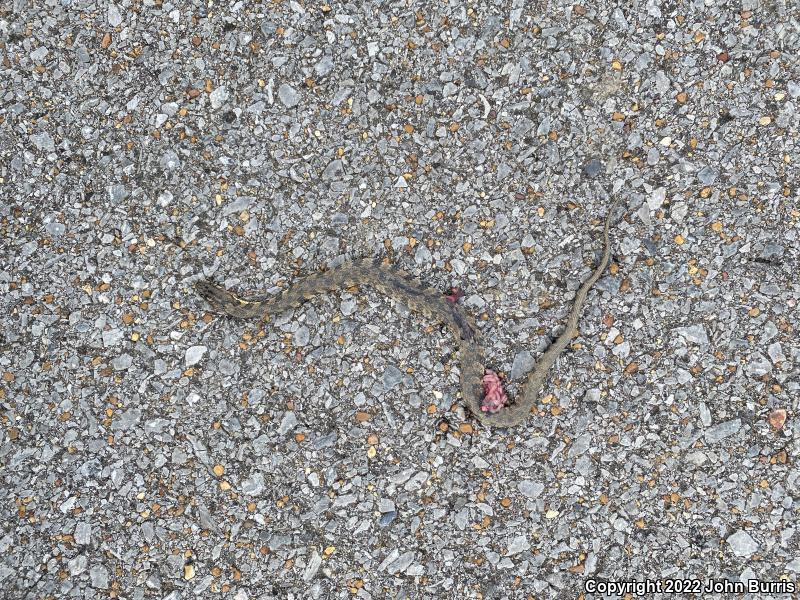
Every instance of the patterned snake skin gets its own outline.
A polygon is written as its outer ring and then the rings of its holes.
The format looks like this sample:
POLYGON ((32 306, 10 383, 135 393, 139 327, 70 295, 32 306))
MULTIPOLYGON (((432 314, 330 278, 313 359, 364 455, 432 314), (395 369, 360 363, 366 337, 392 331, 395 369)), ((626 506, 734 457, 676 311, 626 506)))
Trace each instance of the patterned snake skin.
POLYGON ((368 285, 388 296, 399 300, 412 309, 448 325, 458 342, 461 359, 461 384, 464 401, 477 420, 485 426, 510 427, 518 425, 525 421, 538 397, 549 370, 576 332, 580 314, 588 292, 606 269, 610 261, 609 226, 615 203, 608 209, 603 232, 603 255, 598 265, 577 291, 572 308, 566 320, 564 331, 556 338, 542 355, 529 375, 519 398, 513 404, 499 408, 484 402, 484 376, 489 373, 484 366, 484 353, 479 330, 470 316, 464 314, 456 304, 441 293, 424 286, 420 281, 395 266, 383 264, 380 259, 361 259, 346 263, 326 271, 314 273, 300 280, 278 295, 255 298, 241 298, 204 279, 195 284, 196 293, 209 303, 214 311, 239 318, 249 318, 279 313, 290 308, 294 308, 316 295, 357 285, 368 285))

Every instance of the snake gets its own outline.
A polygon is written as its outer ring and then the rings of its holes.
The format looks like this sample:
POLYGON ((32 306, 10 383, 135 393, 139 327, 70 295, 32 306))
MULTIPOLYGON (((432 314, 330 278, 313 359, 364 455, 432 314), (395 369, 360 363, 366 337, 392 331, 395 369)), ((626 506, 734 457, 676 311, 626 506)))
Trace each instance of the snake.
POLYGON ((307 275, 276 295, 240 297, 207 279, 201 279, 194 284, 195 292, 210 305, 214 312, 236 318, 268 317, 297 307, 315 296, 347 288, 367 286, 377 289, 380 293, 400 301, 411 309, 448 326, 457 341, 460 357, 460 382, 463 402, 478 422, 485 427, 513 427, 522 424, 530 414, 544 386, 549 370, 577 332, 580 315, 589 291, 609 265, 611 254, 609 227, 616 200, 608 209, 603 228, 603 249, 600 261, 577 290, 563 330, 547 347, 531 370, 517 399, 513 402, 508 399, 495 372, 485 367, 485 359, 480 330, 473 319, 458 306, 456 295, 446 295, 425 285, 417 278, 393 264, 379 258, 361 258, 342 263, 332 268, 307 275))

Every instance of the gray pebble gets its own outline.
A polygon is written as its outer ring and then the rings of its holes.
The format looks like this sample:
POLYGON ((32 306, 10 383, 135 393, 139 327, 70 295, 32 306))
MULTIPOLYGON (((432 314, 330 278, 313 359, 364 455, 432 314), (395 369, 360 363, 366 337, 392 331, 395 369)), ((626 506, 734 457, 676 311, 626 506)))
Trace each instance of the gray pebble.
POLYGON ((141 419, 142 413, 141 409, 135 408, 131 408, 119 414, 119 417, 112 423, 112 429, 122 431, 126 431, 132 429, 141 419))
POLYGON ((386 570, 390 564, 397 560, 400 555, 398 548, 393 548, 386 556, 377 568, 380 571, 386 570))
POLYGON ((527 350, 522 350, 515 355, 512 365, 510 376, 511 380, 516 380, 520 379, 532 370, 535 364, 535 360, 531 352, 527 350))
POLYGON ((764 323, 762 333, 760 339, 760 343, 764 344, 775 338, 778 335, 779 331, 777 327, 773 321, 769 320, 764 323))
POLYGON ((509 544, 506 553, 507 556, 512 556, 520 553, 526 550, 530 549, 530 544, 528 540, 526 535, 520 535, 513 538, 509 544))
POLYGON ((90 523, 85 522, 77 523, 74 533, 74 538, 76 543, 80 545, 88 545, 91 543, 92 527, 90 523))
POLYGON ((41 63, 49 54, 49 50, 44 46, 40 46, 29 55, 31 59, 35 62, 41 63))
POLYGON ((290 431, 296 426, 298 422, 295 415, 294 411, 287 411, 284 415, 279 426, 278 431, 278 435, 284 435, 290 431))
POLYGON ((234 362, 227 359, 222 359, 219 361, 218 368, 219 372, 223 375, 229 376, 234 374, 237 370, 237 366, 234 362))
POLYGON ((749 357, 745 365, 745 370, 750 377, 757 378, 772 372, 772 365, 768 359, 764 355, 759 352, 754 352, 749 357))
POLYGON ((709 428, 705 432, 705 438, 707 443, 712 444, 720 441, 725 438, 735 434, 740 430, 742 424, 740 419, 735 419, 718 424, 709 428))
POLYGON ((295 346, 302 347, 306 346, 309 342, 310 338, 310 332, 307 326, 303 325, 296 330, 293 336, 293 343, 295 346))
POLYGON ((176 152, 172 150, 166 150, 162 156, 159 163, 162 168, 166 170, 174 170, 180 167, 181 162, 176 152))
POLYGON ((316 575, 322 563, 322 559, 316 550, 312 552, 312 556, 303 572, 302 579, 307 583, 311 581, 316 575))
POLYGON ((340 304, 340 309, 341 313, 345 316, 349 316, 356 312, 357 308, 357 300, 353 297, 345 297, 340 304))
POLYGON ((57 237, 62 236, 66 230, 64 223, 54 222, 50 222, 45 225, 45 229, 50 236, 57 237))
POLYGON ((337 508, 350 506, 356 503, 357 499, 356 494, 346 494, 337 497, 334 501, 333 508, 337 508))
POLYGON ((342 161, 337 159, 330 162, 326 167, 323 172, 322 176, 324 180, 337 180, 342 178, 344 172, 343 169, 343 165, 342 161))
POLYGON ((170 191, 164 191, 159 194, 158 198, 158 202, 159 206, 164 207, 168 206, 172 203, 174 196, 170 191))
POLYGON ((394 521, 396 517, 396 511, 387 511, 389 512, 382 513, 380 517, 378 522, 380 527, 386 527, 394 521))
POLYGON ((670 89, 671 85, 671 81, 667 75, 663 70, 657 70, 655 78, 656 90, 659 94, 663 94, 667 93, 670 89))
POLYGON ((171 424, 169 420, 161 418, 153 419, 146 422, 144 427, 145 433, 152 434, 160 434, 164 432, 171 424))
POLYGON ((49 151, 51 152, 55 150, 55 145, 53 139, 48 132, 42 132, 41 133, 33 134, 30 138, 33 143, 37 149, 44 151, 49 151))
POLYGON ((590 405, 598 402, 601 398, 601 390, 597 388, 591 388, 593 389, 588 389, 584 395, 584 400, 583 398, 584 403, 590 405))
POLYGON ((227 87, 223 85, 216 88, 209 94, 209 98, 212 108, 216 110, 224 106, 228 99, 229 93, 227 87))
POLYGON ((125 370, 131 367, 133 361, 133 357, 126 353, 115 358, 112 362, 112 366, 116 371, 120 371, 125 370))
POLYGON ((388 365, 384 371, 382 378, 384 390, 388 391, 400 384, 403 378, 403 373, 396 367, 392 365, 388 365))
POLYGON ((102 565, 91 566, 90 573, 91 587, 98 589, 107 589, 109 586, 109 571, 102 565))
POLYGON ((450 261, 453 268, 457 275, 464 275, 467 270, 467 266, 465 262, 459 259, 453 259, 450 261))
POLYGON ((772 362, 777 364, 778 363, 785 362, 787 359, 783 352, 782 346, 780 342, 775 342, 768 347, 768 354, 772 362))
POLYGON ((108 4, 107 14, 108 24, 113 28, 118 26, 122 24, 123 19, 121 14, 117 6, 112 3, 108 4))
POLYGON ((186 367, 190 367, 198 363, 203 357, 207 350, 207 346, 196 345, 198 346, 192 346, 187 349, 185 353, 185 363, 186 367))
POLYGON ((327 75, 333 70, 334 64, 333 58, 329 55, 324 55, 317 63, 314 68, 316 73, 318 77, 323 77, 327 75))
POLYGON ((336 433, 332 433, 325 436, 320 437, 315 440, 313 444, 315 449, 320 449, 328 447, 332 447, 336 445, 338 437, 336 433))
POLYGON ((101 337, 102 337, 103 347, 108 348, 114 346, 120 343, 123 339, 124 333, 121 329, 111 329, 109 330, 103 331, 101 337))
POLYGON ((86 571, 86 569, 88 566, 88 560, 85 554, 80 554, 74 558, 69 560, 67 564, 68 570, 73 577, 77 576, 86 571))
POLYGON ((426 265, 430 263, 432 256, 430 251, 427 247, 423 245, 419 245, 415 253, 415 262, 419 265, 426 265))
POLYGON ((414 553, 410 551, 402 554, 387 567, 387 573, 393 574, 403 572, 410 567, 414 560, 414 553))
POLYGON ((595 159, 591 159, 584 164, 583 168, 584 172, 588 177, 593 178, 597 177, 603 170, 605 168, 601 160, 595 159))
POLYGON ((705 185, 710 185, 714 183, 716 179, 718 174, 716 170, 708 166, 705 166, 699 171, 697 175, 700 182, 705 185))
POLYGON ((711 425, 712 419, 710 411, 705 403, 700 403, 698 408, 701 421, 702 425, 707 428, 711 425))
POLYGON ((293 87, 287 84, 281 84, 278 90, 278 96, 280 100, 286 108, 292 108, 298 105, 300 101, 300 95, 293 87))
POLYGON ((659 187, 652 192, 648 198, 648 206, 652 212, 653 211, 659 209, 662 205, 666 197, 666 188, 662 187, 659 187))
POLYGON ((250 477, 243 481, 241 487, 242 493, 252 496, 258 496, 262 494, 265 488, 265 483, 264 476, 260 473, 255 473, 250 477))
POLYGON ((678 223, 682 223, 688 213, 688 205, 684 202, 677 202, 673 204, 670 214, 671 218, 678 223))
POLYGON ((753 554, 757 552, 759 548, 759 544, 753 539, 749 533, 743 530, 739 530, 730 536, 726 540, 735 554, 740 557, 748 558, 753 554))
POLYGON ((251 404, 256 404, 260 402, 265 396, 265 392, 263 389, 256 387, 248 392, 248 402, 251 404))
POLYGON ((536 498, 540 496, 546 487, 542 483, 529 480, 523 480, 517 485, 517 489, 524 495, 530 498, 536 498))
POLYGON ((686 460, 690 463, 700 467, 708 461, 708 455, 701 451, 696 451, 690 453, 686 455, 686 460))
POLYGON ((674 332, 683 337, 688 341, 701 345, 706 345, 709 341, 705 329, 702 325, 693 325, 686 327, 679 327, 673 330, 674 332))
POLYGON ((109 197, 112 202, 115 203, 121 202, 126 199, 128 195, 128 191, 126 187, 122 184, 116 184, 109 186, 108 191, 109 197))
POLYGON ((485 300, 480 296, 476 294, 472 294, 465 301, 465 305, 476 310, 480 310, 484 308, 486 304, 485 300))
POLYGON ((584 434, 577 437, 574 441, 572 445, 569 450, 569 456, 579 456, 585 453, 589 449, 591 442, 592 438, 590 434, 584 434))
POLYGON ((469 522, 469 511, 466 509, 462 509, 455 514, 454 518, 454 522, 457 528, 463 531, 467 526, 469 522))
POLYGON ((253 198, 249 196, 242 196, 231 202, 225 205, 222 209, 222 214, 226 216, 233 214, 237 214, 245 210, 249 209, 253 201, 253 198))

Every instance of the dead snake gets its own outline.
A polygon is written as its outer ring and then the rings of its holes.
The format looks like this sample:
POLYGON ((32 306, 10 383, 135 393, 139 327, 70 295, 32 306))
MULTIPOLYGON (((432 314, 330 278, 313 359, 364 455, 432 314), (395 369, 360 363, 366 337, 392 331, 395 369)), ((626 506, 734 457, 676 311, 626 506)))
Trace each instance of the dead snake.
POLYGON ((368 285, 391 297, 401 301, 411 308, 448 325, 458 342, 461 358, 461 384, 464 401, 477 420, 485 426, 508 427, 519 425, 528 417, 551 367, 577 331, 578 320, 588 292, 606 269, 610 260, 609 225, 616 201, 609 208, 604 224, 602 257, 598 265, 578 289, 563 331, 548 347, 531 371, 519 397, 513 404, 504 405, 506 398, 495 375, 484 367, 484 353, 479 330, 471 317, 463 313, 456 303, 439 292, 425 286, 417 279, 393 265, 386 265, 379 259, 361 259, 345 263, 326 271, 311 274, 275 296, 241 298, 206 280, 198 281, 195 285, 196 292, 209 303, 214 311, 239 318, 248 318, 278 313, 298 306, 316 295, 356 285, 368 285), (495 397, 499 388, 502 400, 499 404, 486 401, 486 397, 493 386, 495 397))

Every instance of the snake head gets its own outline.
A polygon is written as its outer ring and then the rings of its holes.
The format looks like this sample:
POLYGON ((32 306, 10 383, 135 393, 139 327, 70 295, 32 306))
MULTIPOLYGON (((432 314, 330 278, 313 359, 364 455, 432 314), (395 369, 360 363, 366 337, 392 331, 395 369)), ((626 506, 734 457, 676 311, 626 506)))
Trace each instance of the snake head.
POLYGON ((194 283, 195 292, 209 304, 215 312, 221 312, 226 303, 230 302, 231 294, 225 290, 207 280, 200 280, 194 283))
POLYGON ((508 397, 503 389, 501 380, 495 372, 486 368, 482 381, 484 391, 484 395, 481 401, 481 410, 491 414, 499 411, 507 405, 508 401, 508 397))

